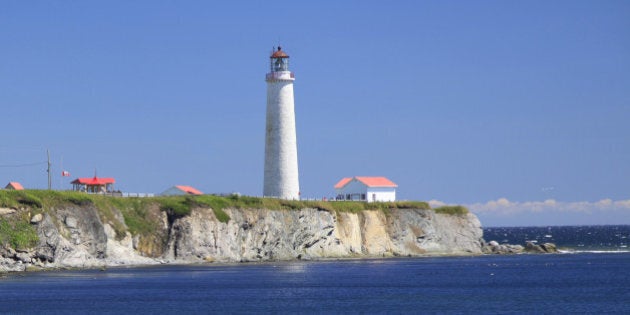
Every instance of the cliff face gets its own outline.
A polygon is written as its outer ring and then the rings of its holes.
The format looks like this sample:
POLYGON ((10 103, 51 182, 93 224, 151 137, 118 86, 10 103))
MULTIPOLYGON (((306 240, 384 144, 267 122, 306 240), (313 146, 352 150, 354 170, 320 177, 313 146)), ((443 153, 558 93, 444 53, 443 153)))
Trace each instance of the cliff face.
POLYGON ((393 209, 386 213, 378 210, 365 210, 358 213, 332 212, 314 209, 290 210, 242 209, 225 209, 231 219, 227 223, 219 222, 211 208, 195 208, 188 216, 172 217, 163 212, 157 230, 149 236, 132 235, 128 232, 124 235, 117 234, 110 225, 101 221, 97 209, 92 206, 77 206, 58 209, 33 217, 31 221, 36 228, 39 239, 38 245, 32 249, 17 251, 11 248, 0 248, 0 270, 23 270, 29 266, 52 267, 89 267, 161 263, 230 262, 334 258, 437 255, 462 255, 481 254, 482 242, 482 231, 479 220, 472 214, 457 215, 439 214, 431 210, 393 209))
POLYGON ((380 211, 363 211, 357 214, 351 213, 333 213, 311 209, 295 211, 245 210, 228 210, 232 219, 227 223, 221 223, 214 219, 213 211, 206 209, 197 209, 189 216, 174 222, 166 259, 197 260, 240 261, 282 260, 318 258, 403 256, 467 254, 480 254, 482 233, 479 221, 471 214, 461 216, 437 214, 431 210, 394 210, 387 215, 380 211))

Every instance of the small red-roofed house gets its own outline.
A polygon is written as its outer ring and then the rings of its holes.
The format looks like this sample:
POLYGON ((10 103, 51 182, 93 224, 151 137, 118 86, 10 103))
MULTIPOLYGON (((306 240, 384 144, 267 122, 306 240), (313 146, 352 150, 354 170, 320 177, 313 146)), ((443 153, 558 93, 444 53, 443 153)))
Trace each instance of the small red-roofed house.
POLYGON ((374 202, 387 202, 396 200, 396 191, 397 185, 393 182, 385 177, 372 177, 356 176, 341 179, 334 187, 337 194, 336 200, 348 200, 374 202))
POLYGON ((12 190, 24 190, 23 186, 18 182, 9 182, 5 187, 5 189, 12 190))
POLYGON ((165 196, 180 195, 201 195, 204 193, 190 186, 181 185, 177 185, 172 187, 161 193, 161 195, 165 196))
POLYGON ((73 191, 80 191, 90 193, 98 193, 102 194, 107 193, 113 193, 113 185, 115 182, 115 178, 100 178, 95 176, 92 178, 78 178, 71 182, 73 186, 73 191))

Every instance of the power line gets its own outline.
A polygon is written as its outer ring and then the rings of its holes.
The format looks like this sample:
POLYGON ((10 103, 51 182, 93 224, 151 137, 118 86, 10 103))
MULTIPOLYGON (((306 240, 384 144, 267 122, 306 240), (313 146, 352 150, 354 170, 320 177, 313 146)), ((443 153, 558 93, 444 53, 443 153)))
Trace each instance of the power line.
POLYGON ((19 167, 26 167, 30 166, 43 165, 49 163, 46 161, 42 161, 44 162, 37 162, 21 164, 0 164, 0 168, 19 167))

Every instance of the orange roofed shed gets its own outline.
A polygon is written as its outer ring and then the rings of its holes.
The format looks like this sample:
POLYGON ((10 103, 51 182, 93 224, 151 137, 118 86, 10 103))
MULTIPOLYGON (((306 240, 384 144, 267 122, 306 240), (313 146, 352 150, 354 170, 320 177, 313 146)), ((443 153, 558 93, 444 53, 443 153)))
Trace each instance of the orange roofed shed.
POLYGON ((184 185, 177 185, 168 189, 162 193, 160 194, 165 196, 176 195, 201 195, 204 193, 193 187, 184 185))
POLYGON ((200 191, 190 186, 181 185, 177 185, 176 187, 181 190, 187 193, 187 194, 196 195, 200 195, 204 194, 200 191))
POLYGON ((113 185, 115 182, 115 178, 100 178, 95 176, 92 178, 78 178, 71 182, 74 191, 81 191, 91 193, 109 193, 113 192, 113 185))
POLYGON ((14 190, 24 190, 23 186, 18 182, 9 182, 5 187, 5 189, 14 190))

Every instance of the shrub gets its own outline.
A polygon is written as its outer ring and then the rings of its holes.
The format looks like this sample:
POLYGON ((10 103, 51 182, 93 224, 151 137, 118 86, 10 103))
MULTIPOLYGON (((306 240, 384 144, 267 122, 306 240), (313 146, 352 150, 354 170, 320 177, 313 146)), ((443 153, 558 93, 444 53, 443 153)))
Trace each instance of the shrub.
POLYGON ((4 245, 9 245, 15 249, 27 249, 36 246, 39 238, 35 229, 26 218, 22 218, 15 220, 8 220, 4 218, 0 218, 0 242, 4 245))
POLYGON ((18 204, 13 193, 13 191, 3 190, 0 189, 0 207, 17 208, 18 204))
POLYGON ((281 209, 286 210, 300 210, 304 208, 305 208, 305 204, 302 202, 295 200, 291 200, 279 199, 280 207, 281 209))
POLYGON ((170 198, 166 197, 163 197, 158 199, 160 206, 160 210, 176 216, 185 216, 190 214, 191 208, 190 202, 186 202, 188 201, 179 197, 174 197, 170 198))
POLYGON ((66 196, 65 200, 71 203, 76 205, 81 206, 89 205, 94 203, 92 199, 87 194, 81 193, 72 193, 67 196, 66 196))
POLYGON ((445 206, 439 207, 433 210, 437 213, 449 214, 454 215, 461 215, 466 214, 470 211, 465 207, 460 205, 455 205, 457 206, 445 206))
POLYGON ((129 231, 133 235, 143 234, 150 233, 153 229, 154 225, 149 221, 146 220, 144 211, 139 211, 137 212, 133 210, 128 212, 125 212, 124 219, 129 231))
POLYGON ((313 208, 321 210, 323 210, 331 212, 335 211, 335 209, 332 204, 333 203, 322 201, 305 201, 304 204, 309 208, 313 208))
POLYGON ((33 194, 27 191, 16 191, 15 196, 16 194, 15 199, 19 204, 35 208, 42 208, 43 204, 41 199, 33 194))
POLYGON ((187 197, 187 203, 191 206, 204 206, 212 209, 215 216, 219 221, 224 223, 228 222, 232 218, 223 210, 227 207, 231 207, 238 208, 238 205, 246 201, 246 199, 242 199, 239 195, 233 194, 228 197, 222 197, 209 195, 197 196, 193 197, 191 196, 187 197))
POLYGON ((228 199, 228 198, 209 195, 200 196, 194 197, 189 199, 191 204, 197 206, 203 206, 208 207, 214 209, 222 210, 227 207, 233 204, 239 203, 233 199, 228 199))
POLYGON ((331 202, 332 205, 335 210, 341 212, 347 212, 356 213, 366 209, 366 205, 369 204, 364 202, 344 201, 334 201, 336 202, 331 202))
POLYGON ((215 216, 219 222, 226 223, 231 219, 229 215, 222 209, 216 208, 212 208, 213 212, 214 212, 215 216))
POLYGON ((419 201, 397 201, 396 203, 395 201, 396 208, 401 209, 418 209, 427 210, 431 208, 429 204, 427 202, 419 201))

